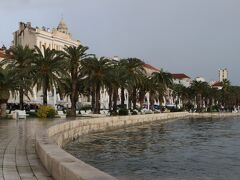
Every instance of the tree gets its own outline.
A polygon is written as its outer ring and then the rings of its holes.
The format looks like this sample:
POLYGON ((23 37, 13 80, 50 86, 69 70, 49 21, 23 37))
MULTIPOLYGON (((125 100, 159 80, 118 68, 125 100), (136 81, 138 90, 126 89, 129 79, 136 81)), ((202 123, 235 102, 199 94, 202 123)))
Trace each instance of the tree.
POLYGON ((173 78, 171 73, 165 72, 162 70, 158 71, 160 72, 153 72, 151 76, 151 81, 153 81, 154 86, 155 84, 155 89, 157 90, 158 94, 158 99, 161 104, 163 102, 163 98, 165 94, 165 93, 168 89, 169 88, 173 85, 173 78))
POLYGON ((117 112, 117 106, 118 94, 118 90, 121 86, 121 79, 122 75, 121 70, 121 66, 119 66, 119 62, 117 61, 111 60, 111 64, 110 65, 107 74, 108 72, 107 78, 105 84, 105 86, 108 92, 109 98, 109 110, 111 113, 112 114, 116 114, 117 112))
POLYGON ((121 96, 123 99, 124 95, 124 86, 127 88, 129 96, 129 108, 131 108, 131 101, 133 104, 133 109, 136 109, 137 95, 137 88, 142 82, 142 80, 141 75, 146 73, 144 69, 144 65, 145 63, 141 60, 137 58, 129 58, 127 59, 122 59, 120 62, 121 70, 122 74, 121 79, 122 79, 121 86, 122 90, 121 91, 121 96))
POLYGON ((87 80, 92 83, 92 87, 94 87, 95 92, 94 90, 93 96, 95 96, 94 113, 100 113, 100 92, 101 88, 105 88, 104 87, 107 82, 109 77, 108 75, 109 69, 110 71, 111 62, 108 58, 104 57, 102 57, 98 59, 95 56, 94 58, 88 59, 83 60, 82 63, 81 72, 82 70, 83 75, 85 75, 87 80))
POLYGON ((33 84, 38 86, 37 87, 38 92, 42 87, 43 95, 43 105, 47 105, 47 92, 51 90, 52 92, 54 87, 56 88, 60 86, 61 84, 61 79, 60 77, 64 75, 64 72, 65 64, 62 57, 56 50, 52 50, 43 46, 43 51, 39 50, 41 49, 35 46, 35 51, 34 55, 35 55, 33 63, 33 84))
POLYGON ((203 106, 203 100, 204 94, 209 86, 207 82, 198 81, 194 80, 191 85, 191 87, 194 93, 196 98, 198 112, 199 110, 200 112, 203 106))
POLYGON ((10 76, 10 72, 8 68, 2 69, 4 68, 0 68, 0 117, 5 117, 6 113, 6 105, 8 100, 10 96, 10 93, 11 91, 13 95, 15 91, 16 89, 17 91, 17 85, 16 87, 17 82, 11 74, 10 76))
POLYGON ((79 47, 71 46, 65 47, 63 52, 62 53, 65 59, 65 63, 66 69, 68 72, 70 76, 71 82, 71 109, 70 116, 76 117, 76 103, 78 100, 78 79, 80 75, 80 73, 81 61, 82 61, 91 57, 93 56, 89 54, 86 52, 89 48, 82 45, 77 46, 79 47))
POLYGON ((20 109, 23 110, 24 106, 24 95, 28 96, 28 92, 32 92, 31 87, 31 76, 29 76, 31 73, 32 68, 32 64, 31 64, 34 57, 34 50, 29 48, 28 46, 22 47, 24 46, 19 45, 11 48, 9 51, 10 54, 7 59, 6 58, 3 62, 4 65, 7 65, 11 72, 11 74, 13 77, 13 78, 18 80, 19 92, 19 97, 20 109))
POLYGON ((146 93, 150 91, 153 87, 153 84, 149 77, 145 74, 142 74, 141 77, 142 78, 141 83, 138 88, 139 88, 139 99, 140 109, 144 108, 143 107, 143 105, 145 98, 146 93))
POLYGON ((222 87, 221 91, 222 97, 222 105, 226 106, 226 102, 227 102, 229 97, 229 93, 230 87, 231 85, 229 80, 224 79, 222 82, 222 87))

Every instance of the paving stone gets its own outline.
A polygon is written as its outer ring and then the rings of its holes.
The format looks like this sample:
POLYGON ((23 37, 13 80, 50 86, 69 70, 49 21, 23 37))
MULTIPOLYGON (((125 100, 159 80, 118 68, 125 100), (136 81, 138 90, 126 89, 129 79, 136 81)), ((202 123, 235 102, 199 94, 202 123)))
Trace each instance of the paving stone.
POLYGON ((0 121, 0 170, 0 180, 43 180, 53 180, 47 171, 42 165, 36 153, 35 148, 35 131, 42 123, 35 120, 31 121, 25 120, 13 121, 15 120, 9 120, 5 121, 0 121))

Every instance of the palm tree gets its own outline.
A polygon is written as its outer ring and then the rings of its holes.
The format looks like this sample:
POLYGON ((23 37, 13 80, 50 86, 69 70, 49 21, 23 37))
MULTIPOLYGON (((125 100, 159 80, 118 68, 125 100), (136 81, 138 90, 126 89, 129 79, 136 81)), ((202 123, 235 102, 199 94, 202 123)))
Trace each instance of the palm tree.
POLYGON ((81 70, 84 75, 86 75, 86 79, 90 82, 92 82, 92 86, 94 87, 95 93, 92 95, 95 96, 95 104, 94 113, 100 113, 100 92, 101 88, 104 88, 106 83, 107 83, 109 77, 108 75, 109 69, 110 71, 111 62, 108 58, 102 57, 99 59, 98 60, 95 56, 94 58, 88 59, 83 60, 81 70))
POLYGON ((67 47, 67 45, 64 49, 64 52, 62 52, 65 59, 65 65, 70 76, 71 82, 71 111, 70 116, 76 117, 76 103, 78 100, 78 78, 80 75, 80 73, 81 61, 89 58, 93 56, 91 55, 86 53, 86 52, 89 48, 82 45, 77 46, 79 47, 71 46, 67 47))
POLYGON ((20 109, 23 110, 24 102, 24 95, 28 96, 28 92, 31 92, 31 78, 29 75, 31 71, 32 65, 31 67, 31 63, 33 59, 34 50, 29 48, 28 46, 22 47, 24 46, 18 45, 20 46, 15 46, 10 49, 9 52, 10 54, 7 59, 6 59, 2 62, 3 64, 8 66, 8 67, 11 71, 12 76, 14 76, 14 78, 18 80, 19 90, 19 95, 20 109))
POLYGON ((201 110, 201 109, 203 106, 203 100, 204 94, 209 85, 208 84, 207 82, 198 81, 194 80, 191 85, 191 87, 195 95, 197 104, 197 109, 200 110, 201 110))
POLYGON ((47 105, 47 93, 50 89, 51 90, 53 91, 53 87, 57 88, 61 85, 61 81, 60 77, 63 76, 64 72, 65 64, 62 57, 59 54, 56 50, 52 50, 43 46, 43 51, 39 50, 41 49, 35 46, 35 55, 33 63, 33 84, 38 86, 37 87, 38 92, 42 87, 43 93, 43 105, 47 105))
POLYGON ((165 94, 165 93, 169 87, 170 88, 173 84, 173 78, 171 73, 165 72, 162 70, 158 71, 160 72, 153 72, 151 76, 151 80, 155 85, 155 89, 157 90, 158 94, 158 99, 161 104, 163 102, 163 98, 165 94))
POLYGON ((111 60, 111 64, 110 65, 107 74, 108 72, 108 78, 106 79, 105 86, 108 92, 109 98, 109 111, 112 113, 110 114, 115 114, 117 113, 117 109, 118 91, 119 87, 120 89, 121 83, 121 75, 122 75, 120 67, 118 61, 111 60))
POLYGON ((0 68, 0 117, 5 117, 6 113, 6 105, 8 100, 10 96, 10 93, 11 91, 13 95, 16 89, 17 91, 17 85, 16 87, 17 82, 15 78, 12 76, 11 76, 9 72, 10 72, 8 68, 2 69, 4 68, 0 68))
POLYGON ((143 83, 139 84, 139 99, 140 109, 144 108, 143 107, 143 105, 145 98, 146 93, 149 92, 152 87, 153 87, 152 82, 148 76, 144 74, 142 74, 141 78, 142 78, 141 82, 143 83))
POLYGON ((222 105, 224 105, 225 106, 229 96, 229 91, 231 84, 229 80, 224 79, 222 82, 222 91, 221 89, 222 97, 222 105))
MULTIPOLYGON (((142 82, 142 80, 141 75, 146 73, 144 69, 144 65, 145 63, 141 60, 137 58, 129 58, 127 59, 122 59, 120 62, 120 63, 122 74, 121 79, 122 77, 122 84, 121 97, 124 97, 124 84, 127 89, 128 89, 128 93, 130 98, 129 103, 129 108, 131 108, 131 100, 133 104, 133 109, 136 109, 137 95, 137 86, 139 86, 142 82)), ((124 100, 121 102, 124 103, 124 100)))

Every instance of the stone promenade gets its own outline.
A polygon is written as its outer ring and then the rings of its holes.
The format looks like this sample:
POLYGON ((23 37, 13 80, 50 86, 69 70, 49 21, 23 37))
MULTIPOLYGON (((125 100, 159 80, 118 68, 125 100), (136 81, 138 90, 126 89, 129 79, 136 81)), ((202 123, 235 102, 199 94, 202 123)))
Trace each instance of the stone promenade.
POLYGON ((48 124, 48 122, 41 121, 35 120, 31 120, 0 120, 0 164, 1 168, 0 173, 0 180, 51 180, 52 178, 42 165, 36 153, 35 148, 35 133, 37 129, 43 126, 48 124))

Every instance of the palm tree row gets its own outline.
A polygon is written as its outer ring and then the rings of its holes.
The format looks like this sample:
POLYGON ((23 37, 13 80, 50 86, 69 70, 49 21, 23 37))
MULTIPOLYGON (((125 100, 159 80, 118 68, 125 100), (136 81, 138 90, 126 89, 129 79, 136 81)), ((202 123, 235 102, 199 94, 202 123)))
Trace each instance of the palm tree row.
POLYGON ((235 106, 240 106, 240 87, 238 86, 231 86, 230 82, 228 80, 224 80, 222 83, 222 88, 218 89, 218 88, 211 87, 207 82, 195 81, 192 82, 190 87, 186 87, 180 84, 174 85, 173 88, 173 96, 175 100, 175 104, 178 105, 180 100, 182 101, 183 107, 185 109, 189 110, 194 108, 198 111, 204 111, 209 110, 207 111, 219 110, 222 108, 229 109, 233 108, 235 106))
MULTIPOLYGON (((79 95, 83 94, 91 97, 92 111, 95 113, 100 113, 101 90, 105 89, 109 96, 109 110, 113 112, 117 112, 118 100, 121 99, 121 107, 125 107, 125 91, 128 91, 128 108, 137 109, 137 102, 140 102, 141 109, 147 92, 151 92, 151 101, 158 99, 162 99, 169 86, 172 84, 172 78, 169 73, 163 71, 155 72, 152 76, 148 76, 144 69, 144 63, 142 60, 135 58, 121 59, 119 62, 105 57, 98 58, 94 55, 86 53, 89 48, 81 45, 77 47, 65 47, 63 51, 52 50, 48 48, 43 47, 43 50, 37 47, 31 50, 28 46, 24 47, 20 46, 12 47, 8 52, 9 56, 1 62, 1 71, 3 72, 0 79, 1 87, 0 91, 11 92, 19 95, 20 108, 23 109, 23 97, 32 94, 32 90, 35 86, 38 91, 42 91, 43 97, 43 105, 47 105, 47 95, 48 91, 57 90, 60 96, 68 96, 71 101, 71 107, 70 116, 76 116, 76 104, 79 99, 79 95), (118 91, 121 90, 121 98, 118 97, 118 91), (12 87, 5 86, 4 83, 11 84, 12 87), (5 80, 10 77, 9 81, 5 80)), ((0 97, 5 104, 9 96, 7 93, 5 98, 0 97)))
POLYGON ((76 105, 79 100, 80 95, 91 97, 92 113, 100 113, 101 105, 101 91, 106 91, 109 97, 109 111, 116 114, 119 104, 121 108, 136 109, 143 109, 147 94, 148 98, 149 109, 154 109, 155 102, 158 102, 160 105, 167 101, 167 96, 173 96, 177 105, 182 101, 183 106, 186 110, 195 105, 198 110, 205 108, 211 108, 215 105, 227 106, 234 105, 239 105, 240 101, 240 88, 232 86, 228 81, 223 81, 223 88, 219 90, 212 88, 205 82, 193 81, 190 87, 185 87, 179 84, 173 84, 173 78, 171 74, 162 70, 154 72, 150 75, 144 70, 144 63, 141 59, 133 58, 122 59, 118 61, 104 57, 97 58, 95 55, 87 53, 89 48, 81 45, 77 47, 65 47, 63 51, 52 50, 44 47, 42 51, 37 47, 30 49, 27 45, 26 47, 18 46, 12 48, 8 51, 9 57, 1 62, 0 77, 0 104, 5 104, 9 98, 10 94, 19 96, 20 109, 24 108, 24 96, 28 97, 32 93, 32 89, 36 87, 37 91, 42 91, 43 97, 43 105, 47 105, 48 91, 57 90, 61 97, 68 96, 71 101, 71 110, 69 113, 70 116, 76 116, 76 105))

